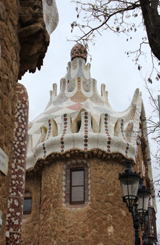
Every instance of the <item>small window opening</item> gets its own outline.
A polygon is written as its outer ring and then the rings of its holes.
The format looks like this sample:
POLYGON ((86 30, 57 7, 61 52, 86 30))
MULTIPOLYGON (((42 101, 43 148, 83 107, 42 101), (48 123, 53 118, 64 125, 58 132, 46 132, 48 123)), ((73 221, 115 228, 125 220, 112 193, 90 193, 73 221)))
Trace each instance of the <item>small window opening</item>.
POLYGON ((148 212, 146 216, 145 215, 144 231, 147 235, 148 233, 149 240, 150 240, 154 239, 153 240, 157 238, 156 229, 156 221, 154 208, 150 207, 148 208, 148 212))
POLYGON ((26 214, 31 214, 32 206, 32 194, 30 192, 26 192, 25 194, 23 206, 23 212, 24 216, 26 214))
POLYGON ((79 208, 83 207, 87 205, 90 199, 90 187, 89 180, 90 176, 89 169, 89 164, 85 161, 87 160, 82 160, 78 159, 80 160, 72 160, 68 162, 65 166, 65 168, 64 175, 66 179, 63 185, 65 188, 65 190, 63 190, 63 197, 66 196, 63 200, 65 207, 74 208, 79 208))
POLYGON ((83 204, 85 201, 85 175, 84 168, 80 168, 78 169, 71 169, 70 174, 71 181, 69 182, 71 183, 70 190, 70 203, 73 204, 83 204))

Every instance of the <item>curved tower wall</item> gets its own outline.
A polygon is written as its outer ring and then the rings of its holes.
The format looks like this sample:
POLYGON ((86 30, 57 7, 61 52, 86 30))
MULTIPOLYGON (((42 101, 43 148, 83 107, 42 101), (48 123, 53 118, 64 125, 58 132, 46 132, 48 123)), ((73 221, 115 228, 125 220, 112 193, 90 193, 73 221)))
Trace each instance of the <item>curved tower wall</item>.
MULTIPOLYGON (((41 206, 40 213, 40 221, 39 240, 40 244, 54 243, 59 244, 109 244, 107 245, 114 244, 134 244, 134 232, 131 214, 127 212, 125 205, 122 201, 122 192, 118 178, 118 174, 124 170, 124 166, 112 160, 106 161, 95 158, 87 159, 89 165, 90 185, 90 200, 86 206, 77 208, 65 207, 63 199, 64 198, 63 181, 64 177, 67 177, 63 173, 65 165, 67 165, 69 161, 57 161, 57 162, 45 167, 42 173, 41 206)), ((81 157, 73 157, 71 162, 81 160, 81 157)))
POLYGON ((38 240, 40 244, 96 244, 109 244, 129 244, 134 245, 134 233, 132 217, 122 200, 122 193, 118 176, 119 172, 124 172, 125 165, 112 159, 110 160, 104 160, 94 157, 84 160, 84 157, 73 155, 72 159, 64 159, 52 161, 50 164, 45 166, 42 172, 41 183, 41 188, 40 186, 39 177, 28 176, 26 182, 27 184, 26 189, 31 191, 34 198, 32 207, 33 211, 27 219, 24 219, 22 233, 23 240, 22 244, 35 244, 38 240), (86 162, 89 166, 89 199, 86 205, 79 207, 69 207, 65 204, 66 186, 64 183, 66 180, 66 172, 64 171, 70 162, 76 166, 79 161, 86 162))

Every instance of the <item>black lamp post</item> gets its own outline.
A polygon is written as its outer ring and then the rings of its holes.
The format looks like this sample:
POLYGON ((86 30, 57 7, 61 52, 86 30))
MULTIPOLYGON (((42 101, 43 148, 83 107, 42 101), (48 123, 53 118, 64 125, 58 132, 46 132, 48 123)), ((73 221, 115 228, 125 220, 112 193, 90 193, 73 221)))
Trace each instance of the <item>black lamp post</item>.
POLYGON ((140 224, 142 225, 144 221, 145 213, 147 212, 148 208, 148 200, 150 193, 143 185, 143 181, 140 182, 140 173, 137 173, 133 171, 132 166, 132 160, 127 160, 126 165, 126 170, 121 174, 119 174, 119 179, 121 184, 123 195, 123 202, 125 202, 129 210, 132 214, 133 221, 135 232, 135 245, 139 245, 140 241, 139 236, 139 232, 140 224), (138 198, 137 195, 137 191, 138 193, 138 198), (139 186, 139 182, 141 183, 139 186), (138 190, 139 187, 139 192, 138 190))

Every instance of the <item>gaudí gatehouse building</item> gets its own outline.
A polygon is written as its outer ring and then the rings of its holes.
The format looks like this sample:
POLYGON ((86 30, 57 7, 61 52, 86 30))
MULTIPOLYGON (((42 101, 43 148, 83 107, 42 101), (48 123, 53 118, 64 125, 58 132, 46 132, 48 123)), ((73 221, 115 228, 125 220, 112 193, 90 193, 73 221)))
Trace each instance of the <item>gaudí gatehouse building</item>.
POLYGON ((136 90, 131 104, 126 111, 119 113, 113 111, 108 102, 105 85, 101 85, 101 95, 97 93, 96 81, 90 77, 90 65, 86 64, 87 54, 83 46, 77 45, 71 50, 71 61, 68 65, 67 75, 61 81, 61 89, 58 96, 55 83, 50 94, 50 99, 44 112, 28 125, 28 114, 29 106, 26 88, 18 80, 28 71, 33 73, 43 65, 43 61, 50 39, 50 35, 55 29, 58 23, 58 13, 55 0, 0 0, 0 245, 13 245, 18 244, 27 245, 58 244, 121 245, 130 245, 135 244, 135 232, 133 226, 132 216, 122 199, 122 191, 118 175, 126 170, 126 162, 132 161, 132 168, 143 177, 145 186, 151 190, 148 212, 143 226, 139 230, 141 239, 145 232, 152 243, 156 244, 156 226, 155 219, 156 207, 151 165, 150 151, 147 136, 147 130, 144 109, 140 91, 136 90))
MULTIPOLYGON (((104 84, 101 85, 101 96, 97 90, 97 81, 91 78, 90 71, 90 64, 86 64, 87 58, 87 53, 84 47, 80 44, 76 44, 71 51, 71 60, 68 64, 67 73, 60 81, 60 92, 57 96, 57 85, 53 83, 53 90, 50 91, 50 98, 45 110, 34 120, 29 123, 28 136, 25 190, 24 201, 21 244, 38 244, 71 245, 69 244, 114 245, 131 245, 135 244, 135 237, 132 216, 122 199, 122 191, 118 175, 125 170, 126 161, 131 160, 134 171, 141 172, 146 187, 152 191, 149 200, 149 211, 145 222, 148 226, 148 238, 156 245, 156 228, 155 217, 156 207, 149 146, 148 142, 144 108, 141 93, 138 89, 135 92, 130 106, 123 112, 116 112, 110 106, 104 84)), ((144 226, 140 232, 140 238, 144 234, 144 226)))

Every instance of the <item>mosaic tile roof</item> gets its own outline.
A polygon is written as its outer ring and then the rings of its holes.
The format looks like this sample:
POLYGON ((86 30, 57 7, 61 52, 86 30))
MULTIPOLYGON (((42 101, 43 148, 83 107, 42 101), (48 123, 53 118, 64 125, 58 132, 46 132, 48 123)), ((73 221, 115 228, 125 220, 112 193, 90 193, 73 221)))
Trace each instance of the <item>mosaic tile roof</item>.
POLYGON ((28 148, 27 169, 33 168, 39 159, 44 159, 54 152, 64 153, 70 149, 80 149, 86 151, 91 149, 98 148, 108 153, 117 152, 121 153, 124 157, 135 159, 136 153, 136 141, 139 130, 139 125, 142 103, 141 94, 138 89, 135 92, 130 106, 124 112, 117 112, 112 109, 108 101, 107 93, 104 84, 101 85, 101 95, 98 94, 97 87, 97 81, 90 76, 90 64, 85 64, 84 58, 80 57, 76 57, 68 63, 67 73, 64 78, 61 79, 60 88, 60 92, 57 96, 57 85, 53 83, 53 89, 50 93, 50 99, 46 108, 35 120, 30 123, 28 141, 28 148))

